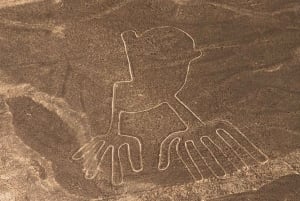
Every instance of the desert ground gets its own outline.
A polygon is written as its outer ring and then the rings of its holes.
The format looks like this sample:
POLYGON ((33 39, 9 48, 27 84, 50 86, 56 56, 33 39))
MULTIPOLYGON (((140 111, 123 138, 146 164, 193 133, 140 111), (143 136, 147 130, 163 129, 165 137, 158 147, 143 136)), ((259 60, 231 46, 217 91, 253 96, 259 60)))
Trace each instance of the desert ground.
POLYGON ((204 201, 237 201, 241 200, 262 201, 297 201, 300 196, 300 5, 297 0, 0 0, 0 201, 89 201, 104 200, 135 201, 204 201))

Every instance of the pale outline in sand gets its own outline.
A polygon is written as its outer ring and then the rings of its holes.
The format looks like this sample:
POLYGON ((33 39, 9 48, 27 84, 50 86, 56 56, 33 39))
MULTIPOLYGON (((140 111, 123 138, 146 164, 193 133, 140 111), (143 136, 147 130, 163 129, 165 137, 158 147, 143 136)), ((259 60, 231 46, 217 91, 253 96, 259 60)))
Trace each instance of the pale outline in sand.
MULTIPOLYGON (((191 35, 179 28, 170 26, 160 26, 151 28, 145 31, 140 34, 133 30, 128 30, 121 33, 121 38, 123 42, 124 46, 129 69, 130 76, 130 80, 124 81, 118 81, 113 84, 112 107, 112 112, 110 124, 108 131, 112 128, 114 121, 116 89, 118 86, 118 84, 126 83, 130 83, 134 81, 134 77, 131 64, 128 53, 128 49, 124 38, 124 34, 130 32, 134 33, 136 38, 140 37, 144 34, 155 29, 171 28, 182 32, 191 39, 193 43, 193 47, 194 51, 198 51, 200 55, 194 58, 189 61, 184 81, 182 85, 178 91, 174 94, 174 98, 192 114, 201 124, 206 125, 185 103, 180 100, 177 96, 182 90, 187 82, 188 77, 190 70, 190 66, 192 62, 198 59, 202 56, 202 52, 200 49, 196 49, 196 45, 194 40, 191 35)), ((130 145, 126 143, 121 144, 118 149, 118 158, 120 167, 121 181, 119 184, 123 184, 123 175, 122 164, 120 160, 120 148, 125 145, 127 145, 128 157, 131 167, 134 172, 141 172, 143 169, 142 146, 141 142, 137 137, 126 135, 122 135, 120 132, 120 127, 121 115, 124 113, 131 114, 135 114, 152 110, 166 103, 168 106, 185 126, 186 128, 183 130, 171 133, 168 137, 173 134, 188 131, 190 128, 187 122, 185 122, 174 108, 167 102, 162 102, 154 106, 144 110, 134 111, 120 111, 118 115, 118 135, 123 136, 129 137, 135 139, 139 144, 139 150, 140 164, 141 168, 135 170, 130 154, 130 145)), ((230 125, 240 134, 257 150, 266 158, 265 164, 268 160, 268 157, 247 138, 238 128, 234 126, 229 122, 225 120, 216 120, 218 121, 226 123, 230 125)), ((104 152, 97 167, 97 171, 100 165, 102 160, 106 153, 110 147, 112 150, 112 160, 111 158, 112 166, 112 183, 114 184, 114 152, 115 148, 114 145, 109 145, 104 152)), ((168 158, 168 162, 166 167, 161 168, 161 160, 159 159, 158 168, 160 171, 164 171, 169 167, 170 163, 170 148, 172 144, 176 141, 180 142, 180 139, 176 137, 169 143, 168 158)), ((222 153, 222 151, 208 136, 202 136, 201 139, 202 144, 206 147, 213 157, 216 163, 223 169, 226 177, 226 173, 222 166, 219 163, 219 162, 212 152, 202 140, 204 137, 208 138, 222 153)), ((193 159, 187 148, 187 142, 192 142, 193 146, 196 148, 193 141, 190 140, 185 142, 185 146, 189 155, 190 159, 192 160, 193 164, 198 171, 201 176, 201 173, 193 159)), ((88 142, 76 152, 73 156, 74 160, 78 160, 84 158, 85 154, 79 158, 74 157, 78 153, 82 151, 91 142, 88 142)), ((248 168, 247 164, 243 160, 217 131, 217 128, 216 132, 219 137, 234 151, 242 162, 248 168)), ((228 135, 254 159, 257 161, 254 156, 251 155, 248 150, 244 147, 227 132, 225 133, 228 135)), ((163 144, 167 138, 167 136, 160 144, 160 152, 159 157, 160 159, 162 155, 162 148, 163 144)), ((195 180, 197 180, 192 173, 187 165, 181 157, 181 159, 187 169, 195 180)), ((215 176, 218 177, 206 162, 203 160, 215 176)), ((178 143, 176 147, 178 156, 180 157, 180 154, 178 154, 178 143)), ((102 148, 105 142, 100 146, 99 150, 102 148)), ((196 149, 199 153, 202 158, 201 153, 196 149)), ((92 178, 86 178, 89 179, 93 179, 96 175, 92 178)), ((223 153, 226 156, 224 152, 223 153)))

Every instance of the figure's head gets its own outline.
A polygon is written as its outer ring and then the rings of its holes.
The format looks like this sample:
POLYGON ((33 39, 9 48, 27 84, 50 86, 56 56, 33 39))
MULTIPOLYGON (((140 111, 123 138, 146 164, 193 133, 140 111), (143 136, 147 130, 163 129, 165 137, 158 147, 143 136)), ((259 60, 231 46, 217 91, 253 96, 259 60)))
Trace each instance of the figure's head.
POLYGON ((166 62, 179 63, 186 63, 193 59, 201 56, 201 52, 195 49, 195 44, 193 38, 188 34, 182 30, 177 28, 171 27, 159 27, 150 29, 139 35, 134 31, 127 31, 122 33, 122 38, 125 45, 130 62, 139 62, 140 64, 151 63, 154 65, 161 63, 165 64, 166 62))

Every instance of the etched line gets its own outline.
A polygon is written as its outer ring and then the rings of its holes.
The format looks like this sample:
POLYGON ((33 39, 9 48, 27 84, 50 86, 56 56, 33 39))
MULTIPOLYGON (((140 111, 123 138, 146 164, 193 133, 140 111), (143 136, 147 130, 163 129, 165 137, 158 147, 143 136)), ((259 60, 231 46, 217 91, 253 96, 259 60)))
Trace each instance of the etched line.
MULTIPOLYGON (((230 122, 223 120, 221 120, 225 122, 235 129, 237 134, 242 136, 242 141, 240 142, 244 142, 248 144, 249 145, 249 149, 251 149, 252 150, 248 150, 245 146, 246 145, 241 145, 238 141, 238 140, 234 138, 235 141, 239 143, 239 145, 243 147, 252 158, 257 162, 261 164, 265 164, 269 159, 267 155, 259 148, 254 144, 253 143, 248 137, 235 126, 230 122), (258 155, 260 156, 254 156, 254 154, 258 155), (259 154, 256 154, 257 153, 259 154), (259 160, 260 159, 262 160, 259 160)), ((225 130, 226 134, 229 134, 233 139, 233 136, 225 130)))
MULTIPOLYGON (((188 148, 186 143, 192 143, 198 152, 199 156, 203 157, 199 150, 197 149, 193 139, 194 135, 191 131, 203 127, 208 127, 211 125, 203 122, 199 116, 192 111, 192 109, 181 100, 178 95, 184 88, 187 82, 190 71, 191 64, 202 56, 202 52, 201 49, 196 49, 195 41, 191 35, 179 28, 171 26, 162 26, 148 29, 140 34, 133 30, 128 30, 121 33, 121 39, 123 43, 129 70, 130 78, 129 80, 119 81, 115 82, 112 87, 111 118, 108 130, 105 136, 96 136, 107 144, 105 150, 95 154, 100 157, 100 164, 108 149, 112 148, 112 180, 114 180, 115 173, 114 164, 115 160, 114 151, 116 148, 118 151, 118 161, 120 165, 121 176, 123 180, 123 174, 122 163, 120 159, 120 148, 123 146, 127 146, 128 158, 131 168, 135 172, 141 172, 143 169, 142 146, 140 139, 133 136, 121 134, 121 130, 120 125, 123 114, 135 114, 152 110, 166 103, 168 106, 185 126, 183 130, 171 133, 161 142, 159 154, 158 170, 163 171, 169 167, 171 158, 170 154, 172 145, 176 142, 176 147, 177 153, 180 157, 179 143, 184 143, 189 157, 200 175, 201 171, 197 166, 188 148), (199 53, 199 55, 189 60, 187 65, 183 83, 175 93, 173 97, 168 101, 162 101, 155 105, 142 110, 125 108, 119 109, 116 104, 117 92, 118 86, 124 84, 133 83, 135 79, 133 68, 128 52, 128 47, 125 38, 125 34, 133 34, 135 38, 140 38, 145 34, 154 30, 158 30, 161 29, 172 29, 182 33, 192 41, 192 50, 199 53), (139 168, 136 168, 132 159, 132 153, 136 152, 138 153, 139 168), (135 146, 136 151, 131 148, 135 146)), ((201 133, 196 137, 200 138, 201 143, 202 143, 214 160, 217 165, 223 170, 226 177, 226 172, 213 151, 203 142, 203 138, 208 135, 201 133)), ((91 148, 92 140, 77 151, 73 157, 77 160, 85 157, 91 148), (75 157, 79 152, 82 157, 75 157)), ((217 121, 229 123, 232 128, 236 129, 243 138, 243 139, 267 159, 267 156, 259 149, 242 133, 234 126, 231 123, 224 120, 219 120, 217 121)), ((244 164, 243 158, 238 155, 234 147, 217 131, 217 135, 230 147, 244 164)), ((208 137, 211 143, 216 147, 218 151, 226 156, 226 155, 219 146, 208 137)), ((191 175, 195 178, 187 164, 183 158, 180 158, 191 175)), ((242 148, 252 157, 259 162, 248 150, 239 143, 238 145, 242 148)), ((217 175, 212 169, 208 163, 207 166, 217 178, 224 178, 217 175)), ((230 135, 231 141, 239 142, 230 135)), ((85 164, 88 172, 89 164, 85 164)))
POLYGON ((242 161, 243 159, 244 163, 249 165, 253 164, 253 159, 252 157, 246 149, 245 147, 241 146, 242 145, 225 130, 223 129, 218 129, 218 134, 227 142, 228 142, 233 149, 236 150, 242 161))
POLYGON ((215 140, 212 140, 211 137, 206 136, 202 136, 204 137, 201 137, 201 142, 210 150, 213 155, 213 156, 216 161, 221 167, 226 174, 223 176, 226 177, 228 172, 226 170, 230 171, 234 167, 229 160, 227 155, 226 154, 215 142, 215 140), (218 157, 214 156, 217 155, 218 157), (224 165, 221 165, 222 164, 224 165))
POLYGON ((239 170, 243 168, 246 170, 250 169, 249 168, 248 166, 244 161, 239 155, 233 147, 220 135, 218 130, 217 128, 216 133, 217 135, 226 146, 229 147, 230 150, 227 151, 226 154, 229 158, 230 160, 237 170, 239 170), (240 160, 233 160, 237 158, 236 157, 240 160))
POLYGON ((208 151, 210 156, 214 159, 214 162, 218 165, 216 166, 218 170, 218 167, 221 168, 221 169, 224 174, 222 176, 217 174, 215 169, 214 171, 212 167, 210 164, 209 167, 215 176, 215 177, 219 178, 223 178, 222 179, 226 177, 226 172, 223 167, 217 159, 213 152, 211 150, 206 144, 205 142, 204 144, 203 138, 209 138, 206 136, 202 136, 200 139, 201 142, 208 151))

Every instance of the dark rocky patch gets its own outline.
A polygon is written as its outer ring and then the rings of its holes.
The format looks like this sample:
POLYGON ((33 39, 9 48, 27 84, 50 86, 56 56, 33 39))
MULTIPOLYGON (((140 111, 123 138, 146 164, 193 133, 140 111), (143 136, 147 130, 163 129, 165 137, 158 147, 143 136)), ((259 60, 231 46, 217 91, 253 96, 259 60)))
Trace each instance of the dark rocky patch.
POLYGON ((256 191, 249 192, 232 195, 216 199, 210 200, 213 201, 246 201, 244 200, 251 201, 295 201, 299 199, 300 193, 300 176, 298 175, 289 175, 280 178, 265 185, 258 190, 256 191))

